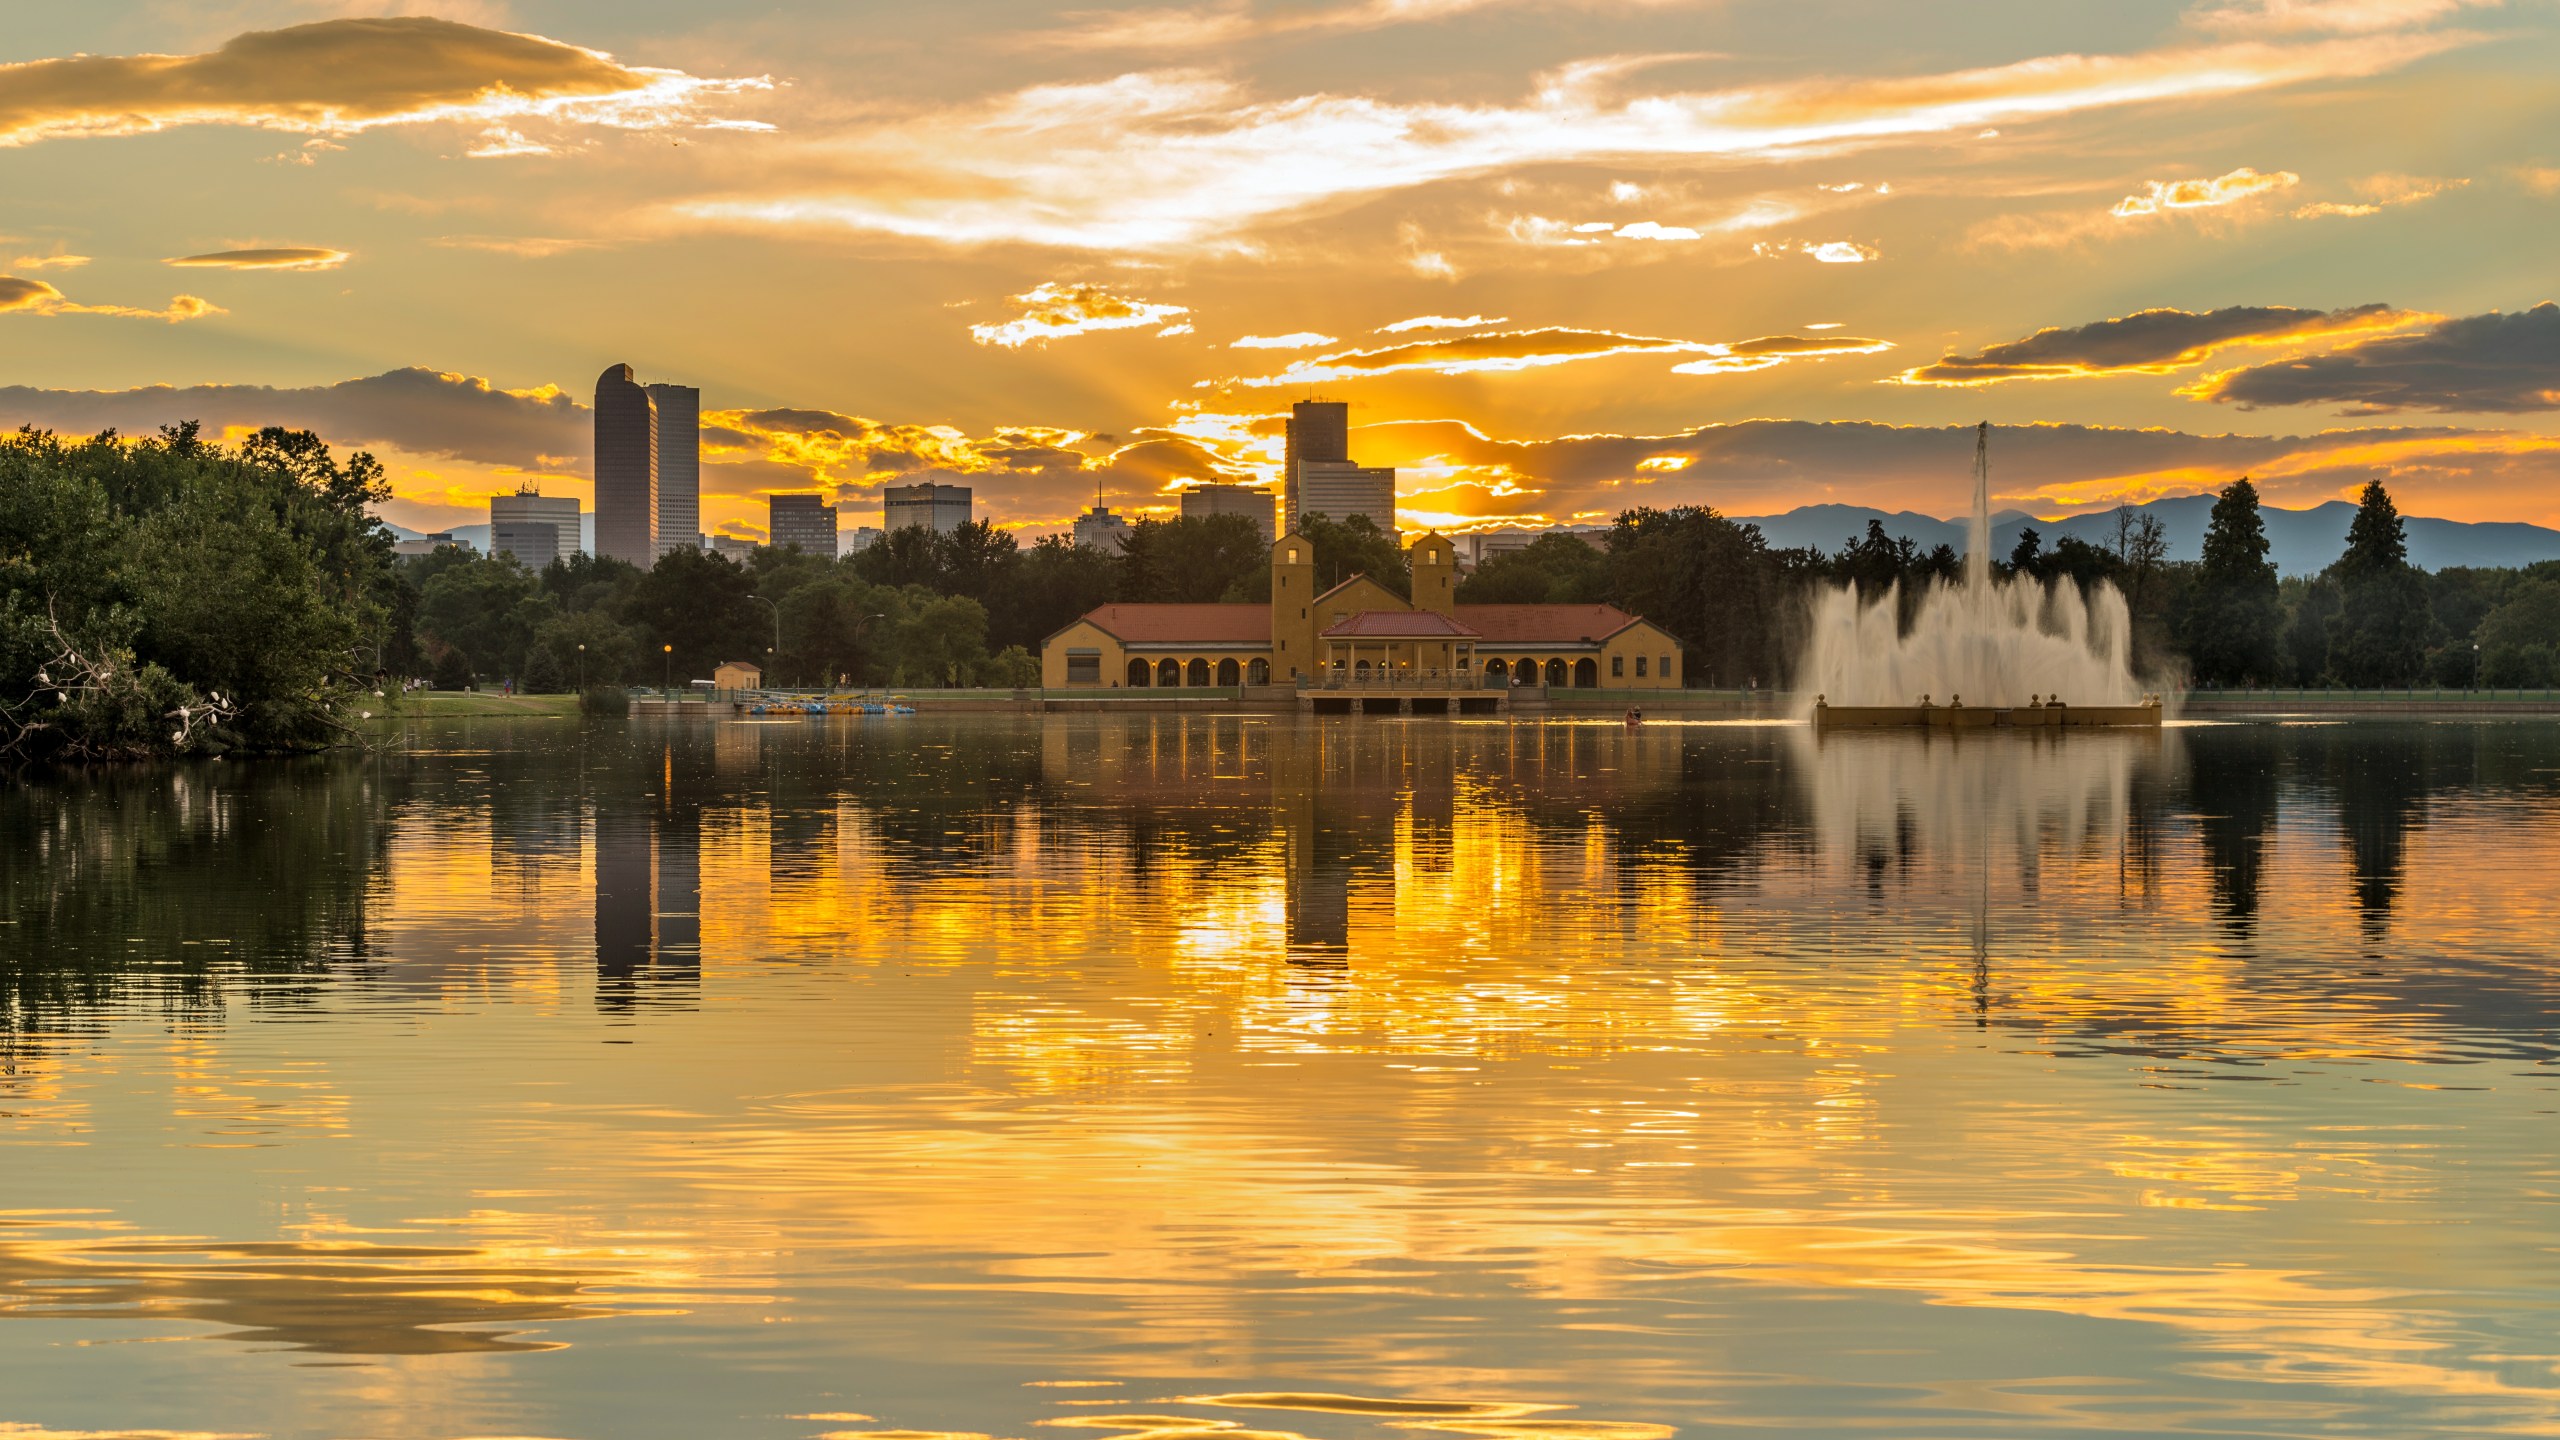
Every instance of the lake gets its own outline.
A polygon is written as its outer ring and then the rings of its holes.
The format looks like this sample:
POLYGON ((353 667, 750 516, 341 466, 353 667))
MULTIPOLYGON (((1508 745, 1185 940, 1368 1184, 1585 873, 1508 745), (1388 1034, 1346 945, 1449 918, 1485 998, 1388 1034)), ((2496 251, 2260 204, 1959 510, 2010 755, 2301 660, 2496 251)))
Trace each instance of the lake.
POLYGON ((1678 1435, 2406 1436, 2560 1431, 2560 723, 2232 723, 2133 733, 1812 736, 1793 725, 927 715, 714 723, 445 721, 380 754, 115 771, 13 788, 0 811, 0 1435, 807 1437, 826 1435, 1632 1440, 1678 1435))

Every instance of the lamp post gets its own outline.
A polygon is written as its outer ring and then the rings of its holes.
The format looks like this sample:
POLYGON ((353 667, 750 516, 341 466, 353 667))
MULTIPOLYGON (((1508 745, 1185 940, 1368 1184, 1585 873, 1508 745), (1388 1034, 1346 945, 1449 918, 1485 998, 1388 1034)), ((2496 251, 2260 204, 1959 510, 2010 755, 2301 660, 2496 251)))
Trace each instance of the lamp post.
POLYGON ((875 613, 864 616, 857 621, 853 635, 853 640, 858 653, 863 635, 871 623, 885 619, 885 613, 875 613))
POLYGON ((587 646, 583 643, 577 645, 579 673, 579 689, 582 695, 586 688, 584 678, 584 658, 587 646))
POLYGON ((672 644, 662 644, 662 652, 664 656, 665 674, 663 689, 671 694, 672 688, 672 644))
POLYGON ((774 639, 770 654, 772 663, 778 667, 782 635, 781 622, 778 604, 762 596, 750 594, 747 598, 757 603, 765 605, 774 615, 774 639))
POLYGON ((2474 670, 2474 682, 2472 688, 2475 693, 2480 690, 2481 671, 2480 644, 2475 641, 2472 646, 2475 661, 2474 670))

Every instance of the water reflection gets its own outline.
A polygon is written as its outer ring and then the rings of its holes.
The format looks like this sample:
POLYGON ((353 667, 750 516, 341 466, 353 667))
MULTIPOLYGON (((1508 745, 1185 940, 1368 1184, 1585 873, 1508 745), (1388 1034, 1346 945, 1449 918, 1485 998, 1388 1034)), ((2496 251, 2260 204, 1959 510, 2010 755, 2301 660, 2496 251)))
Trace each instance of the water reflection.
POLYGON ((2560 1263, 2542 1242, 2554 1052, 2548 873, 2560 865, 2560 728, 2206 726, 2153 735, 1832 736, 1779 727, 1460 724, 1169 716, 463 730, 372 761, 173 772, 0 796, 0 921, 43 944, 8 946, 0 1137, 23 1218, 0 1238, 0 1392, 45 1424, 204 1424, 277 1433, 807 1434, 821 1414, 882 1429, 1021 1436, 1038 1422, 1133 1434, 1393 1433, 1649 1440, 1704 1423, 1791 1433, 2390 1433, 2560 1426, 2547 1340, 2560 1263), (299 1421, 250 1424, 276 1391, 243 1357, 276 1346, 382 1362, 472 1357, 468 1395, 299 1388, 299 1421), (127 1347, 123 1361, 204 1407, 173 1419, 54 1361, 105 1334, 259 1344, 127 1347))

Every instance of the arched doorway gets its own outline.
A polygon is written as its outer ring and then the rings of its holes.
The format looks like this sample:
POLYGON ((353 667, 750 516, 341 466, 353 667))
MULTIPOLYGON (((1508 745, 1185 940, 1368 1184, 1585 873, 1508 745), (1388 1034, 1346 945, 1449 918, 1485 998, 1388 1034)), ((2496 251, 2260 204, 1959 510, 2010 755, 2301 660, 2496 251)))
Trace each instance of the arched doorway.
POLYGON ((1207 687, 1211 682, 1211 672, 1209 662, 1204 658, 1194 658, 1189 662, 1187 683, 1194 687, 1207 687))
POLYGON ((1169 657, 1159 662, 1157 668, 1157 685, 1165 687, 1178 687, 1181 683, 1181 671, 1179 662, 1169 657))
POLYGON ((1270 667, 1266 659, 1257 658, 1250 661, 1246 669, 1246 683, 1252 685, 1265 685, 1270 683, 1270 667))
POLYGON ((1144 688, 1149 687, 1152 673, 1149 663, 1142 659, 1132 659, 1128 662, 1126 681, 1131 688, 1144 688))
POLYGON ((1523 657, 1513 663, 1514 684, 1523 686, 1536 684, 1539 680, 1538 664, 1533 658, 1523 657))
POLYGON ((1216 683, 1221 686, 1233 686, 1241 683, 1241 669, 1237 660, 1232 657, 1220 659, 1216 668, 1216 683))
POLYGON ((1484 671, 1488 681, 1508 684, 1509 669, 1506 661, 1496 658, 1485 661, 1484 671))
POLYGON ((1371 672, 1371 662, 1365 658, 1357 660, 1354 669, 1356 675, 1365 678, 1371 672))
POLYGON ((1573 685, 1578 688, 1592 688, 1597 686, 1599 674, 1596 658, 1585 657, 1575 661, 1573 685))
POLYGON ((1545 681, 1548 686, 1563 687, 1568 683, 1568 672, 1566 662, 1560 658, 1550 658, 1546 663, 1545 681))

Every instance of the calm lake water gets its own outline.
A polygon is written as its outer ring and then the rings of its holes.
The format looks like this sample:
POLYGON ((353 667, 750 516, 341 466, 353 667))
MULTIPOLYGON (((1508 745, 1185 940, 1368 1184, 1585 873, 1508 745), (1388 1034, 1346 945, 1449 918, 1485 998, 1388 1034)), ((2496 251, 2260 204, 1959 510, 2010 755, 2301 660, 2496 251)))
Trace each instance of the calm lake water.
POLYGON ((2196 725, 2153 735, 1811 737, 1789 726, 930 716, 699 725, 451 722, 383 755, 105 774, 0 796, 0 1431, 419 1437, 1170 1436, 1632 1440, 1678 1435, 2503 1435, 2560 1433, 2560 724, 2196 725))

